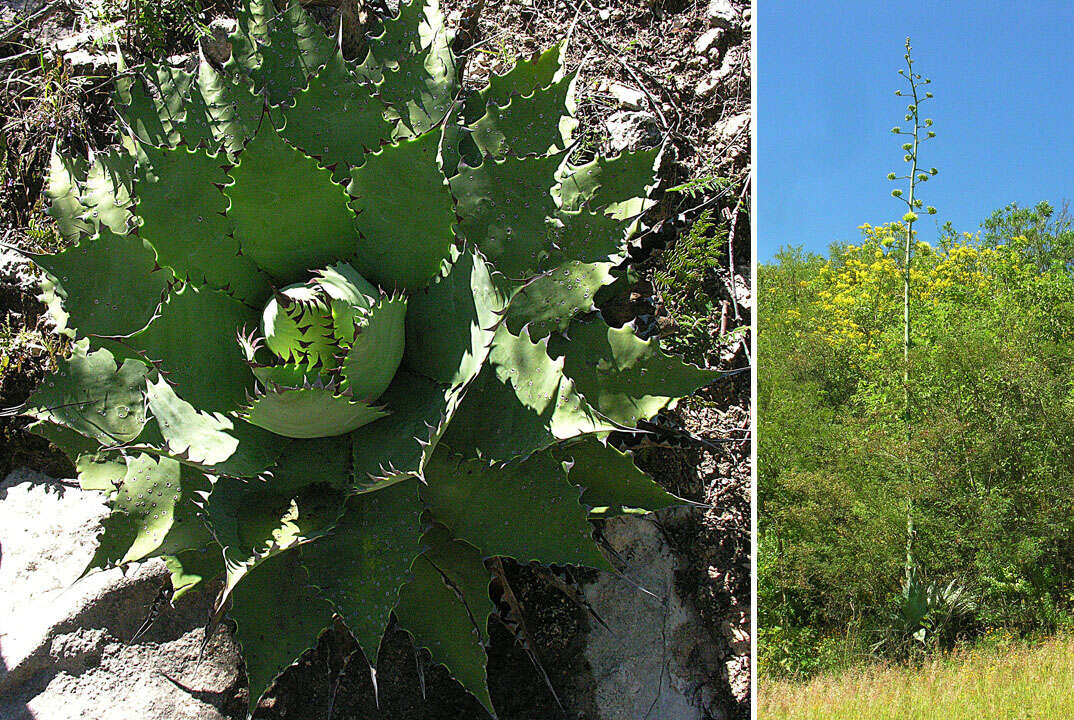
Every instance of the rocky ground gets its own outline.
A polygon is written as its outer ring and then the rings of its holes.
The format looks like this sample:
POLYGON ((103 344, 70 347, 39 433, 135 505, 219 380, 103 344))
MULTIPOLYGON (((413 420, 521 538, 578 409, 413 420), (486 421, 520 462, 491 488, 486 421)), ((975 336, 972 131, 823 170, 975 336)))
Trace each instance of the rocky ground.
MULTIPOLYGON (((673 510, 644 519, 607 522, 601 533, 633 583, 593 574, 570 575, 508 565, 506 575, 522 609, 527 642, 493 622, 489 670, 492 696, 502 718, 624 720, 642 718, 744 718, 749 716, 749 481, 750 383, 746 372, 719 381, 659 420, 659 442, 618 439, 633 448, 638 463, 672 491, 710 508, 673 510)), ((625 302, 604 309, 608 315, 673 340, 684 332, 653 281, 668 252, 706 209, 728 231, 727 248, 703 270, 716 311, 702 322, 706 364, 728 370, 749 368, 748 333, 726 332, 750 325, 750 10, 737 0, 639 2, 492 0, 474 4, 451 1, 443 9, 460 32, 456 49, 470 54, 464 81, 472 87, 521 58, 567 37, 567 67, 578 70, 579 156, 667 143, 658 199, 630 253, 640 279, 625 302)), ((1 583, 56 600, 35 622, 4 621, 0 634, 0 717, 54 720, 71 717, 241 717, 246 698, 235 649, 225 631, 210 644, 209 661, 198 662, 204 598, 193 597, 136 642, 130 640, 157 595, 163 574, 152 562, 132 573, 73 582, 71 556, 62 549, 92 543, 101 502, 52 477, 70 477, 71 469, 43 442, 26 434, 20 421, 0 416, 0 472, 22 469, 0 488, 1 583), (50 506, 77 521, 50 525, 39 517, 50 506), (49 557, 36 558, 16 549, 52 543, 49 557), (155 689, 148 699, 133 690, 147 685, 155 689)), ((147 48, 160 55, 189 54, 196 33, 227 25, 227 3, 210 4, 191 33, 136 23, 129 3, 82 5, 28 1, 0 5, 0 198, 0 240, 20 246, 48 250, 54 242, 40 204, 41 180, 49 147, 58 139, 74 149, 111 143, 113 130, 105 101, 116 54, 98 41, 102 24, 114 22, 125 53, 147 48)), ((334 631, 278 681, 256 718, 478 718, 481 711, 441 669, 421 666, 402 632, 389 635, 378 679, 379 707, 367 671, 346 664, 354 641, 334 631)), ((43 328, 30 268, 7 252, 0 257, 0 408, 19 404, 63 347, 43 328)), ((386 12, 374 2, 365 11, 386 12)))

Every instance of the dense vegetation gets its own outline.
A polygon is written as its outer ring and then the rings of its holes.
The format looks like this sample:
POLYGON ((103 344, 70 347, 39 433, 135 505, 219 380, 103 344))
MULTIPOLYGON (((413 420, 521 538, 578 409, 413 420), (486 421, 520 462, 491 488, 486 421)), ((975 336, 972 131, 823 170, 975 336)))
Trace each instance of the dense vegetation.
POLYGON ((934 248, 917 237, 912 267, 910 378, 911 440, 905 439, 902 369, 902 225, 863 226, 860 243, 833 246, 827 258, 790 248, 759 268, 759 647, 761 672, 771 677, 805 677, 877 656, 904 658, 971 641, 997 630, 1023 635, 1074 628, 1074 290, 1074 234, 1069 216, 1043 203, 1033 208, 1010 206, 996 212, 972 236, 945 226, 934 248), (914 530, 907 529, 907 507, 913 507, 914 530))

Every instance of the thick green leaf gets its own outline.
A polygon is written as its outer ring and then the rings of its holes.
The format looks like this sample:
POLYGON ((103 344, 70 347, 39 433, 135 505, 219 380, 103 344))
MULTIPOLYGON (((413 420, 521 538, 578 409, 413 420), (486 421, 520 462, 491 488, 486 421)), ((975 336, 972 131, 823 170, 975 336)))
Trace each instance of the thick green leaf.
POLYGON ((242 253, 283 284, 301 280, 310 270, 353 257, 357 235, 354 225, 354 214, 348 205, 348 197, 341 186, 332 181, 331 172, 318 166, 317 162, 284 142, 269 124, 265 123, 255 138, 249 142, 230 174, 234 182, 224 189, 231 202, 229 213, 234 223, 234 236, 240 243, 242 253))
POLYGON ((508 71, 501 75, 492 75, 487 86, 467 99, 465 115, 468 122, 472 123, 483 115, 489 103, 503 106, 507 104, 513 95, 530 95, 541 89, 546 88, 562 76, 562 57, 563 43, 558 43, 549 49, 518 62, 508 71))
POLYGON ((442 453, 435 453, 426 470, 426 485, 421 487, 421 494, 434 518, 446 526, 454 536, 477 547, 484 556, 508 556, 520 561, 587 566, 603 569, 611 569, 593 539, 587 509, 579 503, 579 489, 569 483, 563 465, 546 454, 538 454, 522 462, 493 467, 483 460, 464 460, 442 453))
POLYGON ((287 2, 285 9, 277 13, 269 0, 252 0, 244 4, 236 31, 231 37, 233 53, 224 67, 228 72, 245 74, 253 79, 256 92, 265 91, 270 104, 279 104, 307 84, 308 80, 337 53, 337 46, 309 16, 299 2, 287 2))
MULTIPOLYGON (((336 178, 346 177, 347 168, 361 164, 363 157, 391 138, 392 126, 385 118, 386 106, 368 87, 360 83, 347 67, 341 53, 338 49, 317 76, 310 81, 309 86, 280 108, 278 128, 281 136, 309 155, 319 158, 327 166, 337 165, 336 178)), ((381 189, 391 190, 395 185, 382 183, 381 189)))
POLYGON ((342 389, 356 399, 370 404, 383 394, 395 375, 403 355, 405 337, 404 326, 407 307, 406 298, 399 296, 390 297, 384 296, 370 308, 367 324, 361 329, 341 364, 342 389))
POLYGON ((250 480, 222 477, 216 481, 206 503, 207 522, 215 540, 223 549, 227 583, 218 601, 218 608, 252 570, 266 560, 288 549, 320 537, 332 527, 342 512, 343 493, 319 482, 317 477, 310 476, 310 484, 296 489, 288 487, 286 492, 277 490, 272 480, 250 480))
POLYGON ((351 483, 350 437, 345 436, 332 436, 319 438, 299 439, 290 442, 279 456, 276 464, 269 472, 273 491, 285 494, 294 494, 311 484, 320 484, 341 492, 349 492, 351 483))
POLYGON ((668 492, 635 465, 631 455, 604 444, 601 440, 590 438, 567 446, 557 447, 554 452, 555 457, 561 461, 574 463, 567 474, 570 482, 584 488, 581 499, 582 503, 596 510, 618 510, 622 508, 636 508, 652 511, 686 502, 668 492))
POLYGON ((569 166, 564 169, 561 184, 556 190, 564 210, 574 211, 584 208, 595 211, 600 210, 618 219, 631 218, 641 214, 651 203, 647 198, 656 182, 654 174, 660 155, 660 148, 656 148, 632 153, 623 153, 613 158, 597 157, 589 163, 578 167, 569 166))
POLYGON ((215 154, 216 149, 222 147, 231 158, 241 150, 247 141, 254 136, 261 123, 265 107, 264 98, 254 94, 250 83, 244 79, 234 80, 218 72, 205 57, 199 45, 200 63, 196 82, 192 85, 184 122, 179 127, 179 132, 184 143, 191 148, 207 147, 215 154))
POLYGON ((574 380, 579 391, 602 414, 616 423, 632 427, 640 420, 651 418, 678 398, 691 393, 719 377, 719 371, 701 369, 662 352, 656 339, 640 340, 629 325, 613 329, 597 317, 586 322, 576 321, 571 325, 568 333, 570 340, 554 336, 550 339, 549 347, 554 357, 563 357, 566 375, 574 380))
POLYGON ((487 623, 487 613, 474 615, 450 580, 423 554, 415 561, 412 571, 413 579, 403 588, 396 614, 401 626, 411 634, 417 646, 429 650, 434 663, 444 665, 455 679, 477 698, 492 716, 494 712, 488 691, 486 674, 487 656, 482 643, 482 617, 487 623))
POLYGON ((308 570, 310 580, 334 606, 356 638, 370 664, 375 666, 380 644, 391 613, 398 601, 400 588, 410 579, 410 568, 420 550, 421 523, 420 516, 422 509, 417 492, 417 480, 410 480, 376 491, 348 498, 343 515, 330 534, 304 547, 302 551, 302 562, 308 570))
POLYGON ((59 424, 107 446, 130 442, 138 437, 146 423, 145 400, 146 366, 134 360, 126 360, 118 367, 112 353, 104 349, 87 352, 88 343, 79 343, 70 358, 58 362, 57 370, 33 393, 24 406, 24 413, 38 419, 59 424))
POLYGON ((356 400, 344 395, 336 395, 330 388, 316 387, 270 390, 252 399, 238 413, 239 417, 254 425, 288 438, 313 438, 345 434, 387 415, 384 409, 356 400))
POLYGON ((104 567, 114 564, 124 564, 145 558, 159 548, 172 525, 174 508, 180 496, 180 464, 174 460, 140 454, 127 458, 125 476, 115 496, 110 502, 112 513, 102 521, 104 530, 99 538, 99 545, 89 567, 104 567))
POLYGON ((554 268, 568 262, 592 263, 609 261, 620 262, 625 254, 625 242, 632 223, 627 220, 619 220, 599 212, 582 211, 574 212, 558 212, 557 220, 550 229, 551 248, 548 255, 540 266, 542 270, 554 268))
POLYGON ((353 487, 360 492, 366 492, 393 484, 409 477, 418 477, 455 407, 453 393, 442 385, 405 370, 399 370, 380 400, 391 415, 360 429, 352 435, 353 487))
POLYGON ((506 326, 512 333, 519 334, 525 326, 531 337, 537 340, 546 337, 552 332, 565 330, 574 316, 596 309, 594 301, 598 289, 614 280, 612 273, 615 264, 610 262, 588 263, 574 261, 566 263, 547 274, 528 284, 513 298, 506 317, 506 326))
POLYGON ((334 333, 334 322, 328 300, 311 285, 296 284, 276 293, 266 305, 261 317, 261 326, 267 348, 278 357, 286 362, 305 367, 312 375, 322 369, 331 369, 337 366, 336 355, 339 349, 334 333))
POLYGON ((488 618, 496 610, 489 593, 490 575, 478 550, 470 544, 453 538, 448 530, 441 526, 434 525, 422 536, 422 543, 425 547, 423 557, 435 567, 466 607, 483 644, 489 644, 488 618))
POLYGON ((206 582, 223 575, 224 571, 223 559, 219 547, 213 543, 196 549, 180 551, 174 555, 164 556, 163 560, 170 574, 173 591, 172 604, 176 603, 180 598, 203 582, 206 582))
POLYGON ((126 234, 131 213, 131 178, 134 167, 134 159, 129 153, 110 150, 95 157, 84 184, 79 199, 85 207, 83 218, 90 227, 99 232, 103 226, 117 234, 126 234))
POLYGON ((126 461, 120 453, 89 452, 78 456, 75 465, 80 487, 84 490, 96 490, 110 493, 118 489, 122 484, 127 471, 126 461))
POLYGON ((153 250, 141 238, 131 235, 116 235, 103 227, 99 235, 53 255, 33 255, 32 260, 59 281, 58 293, 71 323, 84 336, 122 336, 137 332, 146 326, 161 303, 170 275, 156 267, 153 250))
POLYGON ((319 634, 332 620, 332 607, 306 580, 306 573, 297 560, 296 553, 286 553, 269 560, 252 572, 233 594, 234 599, 230 614, 236 620, 236 636, 242 647, 249 683, 249 708, 251 713, 262 695, 276 676, 295 661, 304 652, 315 645, 319 634))
POLYGON ((185 119, 185 106, 184 99, 193 81, 193 75, 170 65, 147 63, 136 72, 126 74, 127 68, 121 57, 119 68, 120 74, 116 81, 115 107, 123 122, 134 137, 146 144, 158 147, 173 147, 180 138, 177 127, 185 119))
POLYGON ((451 50, 452 34, 446 27, 437 0, 413 0, 409 3, 401 2, 398 17, 384 23, 385 32, 369 39, 369 53, 357 72, 366 82, 377 83, 380 95, 401 121, 395 135, 402 137, 421 135, 436 126, 449 111, 458 88, 454 56, 451 50))
POLYGON ((542 155, 565 149, 570 142, 573 131, 578 122, 571 117, 574 109, 573 92, 575 76, 561 78, 550 86, 526 95, 514 94, 506 105, 489 104, 485 114, 472 125, 474 141, 484 155, 499 157, 507 156, 542 155))
POLYGON ((202 472, 184 464, 180 469, 180 493, 174 505, 172 522, 167 534, 153 554, 157 556, 173 556, 180 553, 194 551, 209 547, 215 548, 218 568, 223 569, 222 557, 204 521, 204 502, 212 487, 212 480, 202 472))
POLYGON ((444 444, 458 452, 500 461, 524 457, 564 439, 611 430, 615 427, 604 421, 576 391, 573 382, 563 374, 563 361, 549 358, 546 341, 532 342, 526 333, 516 337, 502 327, 496 334, 488 363, 473 385, 469 388, 456 416, 444 435, 444 444))
POLYGON ((83 217, 87 208, 82 204, 80 183, 89 170, 85 159, 65 157, 61 155, 54 145, 50 158, 50 164, 46 182, 45 195, 49 202, 47 214, 56 221, 57 228, 62 238, 69 242, 74 242, 84 235, 93 234, 92 226, 83 217))
POLYGON ((161 307, 160 314, 144 329, 127 340, 127 344, 145 355, 150 361, 162 363, 158 368, 180 396, 202 411, 223 412, 236 409, 243 401, 255 382, 235 335, 240 328, 256 326, 257 312, 224 293, 208 289, 198 289, 189 285, 178 292, 173 292, 161 307))
POLYGON ((228 177, 221 166, 223 158, 201 151, 180 147, 173 150, 146 148, 147 162, 141 167, 136 189, 139 198, 137 212, 141 219, 140 236, 148 241, 156 251, 157 262, 172 269, 176 275, 199 286, 207 284, 245 301, 257 303, 270 293, 269 278, 248 258, 240 255, 239 242, 231 236, 233 225, 226 213, 227 199, 218 187, 228 182, 228 177))
POLYGON ((242 421, 214 413, 201 412, 180 398, 164 380, 160 379, 155 383, 149 381, 147 391, 148 405, 159 427, 169 453, 183 461, 210 468, 215 472, 236 477, 252 477, 261 473, 273 464, 286 446, 278 437, 242 421))
POLYGON ((427 287, 409 297, 403 367, 454 388, 461 388, 475 378, 483 364, 507 302, 493 281, 489 266, 480 255, 468 250, 460 253, 446 276, 437 279, 427 287))
POLYGON ((535 274, 540 262, 551 251, 549 217, 555 215, 557 209, 551 194, 556 169, 563 159, 561 154, 546 157, 510 158, 499 161, 487 157, 480 167, 464 169, 450 181, 452 192, 455 196, 462 234, 480 250, 494 268, 511 280, 520 282, 535 274))
POLYGON ((62 451, 77 468, 79 459, 85 455, 95 455, 100 448, 99 442, 65 426, 52 422, 38 420, 34 422, 27 428, 29 432, 45 439, 62 451))
POLYGON ((433 130, 411 140, 403 140, 368 156, 364 164, 351 172, 352 179, 347 191, 354 197, 351 204, 358 214, 356 224, 362 235, 358 242, 355 264, 361 274, 386 288, 419 289, 439 273, 443 261, 448 257, 453 240, 454 209, 451 194, 438 164, 439 130, 433 130))

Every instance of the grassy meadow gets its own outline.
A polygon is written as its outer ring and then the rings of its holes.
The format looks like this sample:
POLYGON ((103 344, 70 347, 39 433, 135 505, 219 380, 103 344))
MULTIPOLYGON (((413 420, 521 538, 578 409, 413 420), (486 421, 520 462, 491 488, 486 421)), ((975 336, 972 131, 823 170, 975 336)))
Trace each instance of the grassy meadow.
POLYGON ((1074 637, 1062 637, 1031 645, 980 648, 936 657, 920 665, 876 664, 837 674, 822 674, 805 683, 770 679, 758 684, 758 720, 1056 720, 1074 717, 1074 637))

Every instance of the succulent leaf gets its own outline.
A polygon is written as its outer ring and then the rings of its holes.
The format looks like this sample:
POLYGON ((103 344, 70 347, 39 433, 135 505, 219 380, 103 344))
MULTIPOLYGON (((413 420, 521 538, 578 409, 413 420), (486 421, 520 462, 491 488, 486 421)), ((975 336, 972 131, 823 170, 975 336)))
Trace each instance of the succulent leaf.
POLYGON ((269 294, 269 278, 247 257, 241 255, 238 241, 233 236, 233 222, 227 214, 227 199, 218 188, 229 181, 221 166, 222 158, 202 151, 180 148, 160 150, 145 147, 146 161, 141 167, 136 185, 138 200, 137 212, 141 220, 139 235, 153 246, 158 263, 171 269, 178 278, 224 291, 241 300, 255 302, 269 294))
POLYGON ((432 516, 451 530, 453 536, 474 545, 484 557, 499 556, 511 557, 525 563, 531 561, 611 569, 592 537, 586 509, 579 502, 579 489, 568 482, 566 472, 561 464, 546 454, 539 454, 521 462, 495 466, 478 459, 467 460, 436 452, 426 469, 426 483, 420 492, 432 516))
POLYGON ((72 158, 61 155, 54 146, 50 158, 49 171, 46 180, 45 196, 49 201, 47 214, 55 220, 61 237, 70 242, 75 241, 84 235, 92 235, 91 225, 83 219, 86 209, 81 200, 80 180, 89 170, 84 158, 72 158))
POLYGON ((689 394, 720 376, 716 370, 704 370, 663 353, 655 339, 641 340, 630 326, 611 328, 598 317, 587 322, 575 321, 569 328, 570 344, 562 336, 550 338, 549 347, 553 357, 563 357, 565 374, 575 382, 579 391, 602 414, 611 420, 625 426, 633 426, 640 420, 651 418, 679 397, 689 394))
POLYGON ((478 699, 488 712, 495 716, 488 690, 486 676, 487 657, 483 644, 487 639, 487 622, 493 607, 488 595, 489 575, 474 548, 462 542, 441 540, 432 552, 426 552, 415 560, 412 570, 412 580, 403 587, 396 613, 400 625, 412 635, 416 646, 427 649, 435 663, 445 665, 454 678, 478 699), (476 589, 484 582, 483 596, 476 589))
POLYGON ((60 298, 68 315, 67 322, 75 327, 81 336, 123 336, 137 332, 147 325, 160 304, 169 279, 168 274, 157 267, 152 247, 135 235, 115 235, 105 227, 98 236, 84 240, 54 255, 33 255, 32 260, 54 277, 51 292, 60 298))
POLYGON ((235 477, 255 477, 271 466, 287 445, 266 432, 242 421, 214 413, 200 412, 192 405, 179 398, 163 379, 147 384, 147 401, 165 442, 169 453, 185 462, 210 468, 215 472, 235 477))
POLYGON ((222 292, 189 286, 172 293, 160 309, 159 315, 144 329, 127 339, 125 343, 155 363, 160 362, 159 369, 184 400, 205 411, 224 412, 237 408, 244 400, 253 377, 235 337, 236 328, 253 327, 258 319, 256 311, 222 292))
POLYGON ((526 285, 513 299, 506 317, 506 326, 512 333, 519 334, 525 326, 533 339, 546 338, 551 332, 566 330, 572 318, 596 309, 595 298, 599 289, 613 281, 612 269, 616 266, 611 262, 590 263, 571 261, 526 285))
POLYGON ((472 122, 483 114, 489 102, 503 107, 508 103, 513 95, 531 95, 540 89, 547 88, 561 77, 563 71, 562 62, 563 43, 558 43, 550 48, 529 58, 517 62, 510 70, 503 74, 490 76, 488 85, 483 89, 469 98, 466 104, 467 116, 472 122))
POLYGON ((369 38, 369 53, 358 69, 359 75, 369 82, 378 84, 379 93, 399 120, 396 137, 408 137, 421 135, 436 126, 449 112, 458 87, 458 81, 454 57, 451 50, 452 34, 447 30, 437 0, 400 2, 398 17, 384 23, 384 32, 378 36, 369 38))
POLYGON ((684 501, 665 490, 634 464, 632 456, 606 444, 597 438, 587 438, 579 442, 555 449, 555 457, 563 461, 572 463, 568 475, 570 482, 583 488, 581 502, 600 515, 612 514, 628 509, 639 509, 651 511, 682 504, 684 501))
POLYGON ((601 210, 617 219, 627 219, 639 215, 653 203, 646 198, 655 184, 654 173, 660 159, 660 148, 631 153, 625 152, 613 158, 596 157, 590 162, 578 167, 567 166, 563 172, 561 182, 556 191, 564 211, 575 211, 580 209, 601 210))
POLYGON ((583 435, 614 430, 615 426, 604 420, 575 389, 574 384, 563 372, 563 361, 549 358, 546 340, 533 342, 525 331, 517 337, 502 326, 496 334, 488 363, 463 401, 457 417, 459 421, 450 423, 443 442, 457 452, 472 453, 484 458, 502 461, 527 456, 563 440, 583 435))
POLYGON ((372 406, 365 402, 352 399, 348 396, 335 394, 332 389, 325 387, 307 387, 303 388, 286 388, 268 391, 254 398, 237 413, 239 417, 254 425, 287 438, 314 438, 345 434, 387 415, 383 408, 372 406))
POLYGON ((231 38, 233 50, 231 57, 225 65, 225 70, 251 77, 257 92, 264 91, 269 103, 275 105, 280 104, 299 89, 305 87, 309 78, 328 62, 337 50, 336 45, 308 15, 299 2, 289 2, 283 10, 274 9, 272 0, 249 0, 240 11, 238 27, 231 38))
POLYGON ((565 149, 570 142, 573 131, 577 124, 573 117, 573 89, 576 77, 572 75, 561 79, 528 95, 513 95, 505 106, 490 103, 484 116, 475 122, 471 128, 476 145, 485 156, 504 157, 509 154, 514 156, 541 155, 565 149))
POLYGON ((140 560, 150 555, 161 545, 172 525, 173 515, 180 491, 180 466, 176 461, 165 458, 157 459, 144 453, 127 458, 124 478, 111 503, 112 513, 101 522, 105 530, 100 537, 100 542, 89 567, 103 567, 140 560))
POLYGON ((26 401, 24 412, 37 419, 61 425, 105 446, 116 445, 133 441, 140 435, 146 423, 146 403, 145 399, 146 367, 142 364, 128 359, 118 366, 112 353, 105 349, 87 352, 87 343, 80 343, 70 358, 59 362, 57 369, 26 401))
POLYGON ((128 153, 111 150, 95 156, 82 190, 79 200, 85 209, 82 217, 90 227, 99 232, 104 227, 116 234, 125 234, 128 230, 128 223, 131 216, 131 178, 134 168, 134 160, 128 153))
POLYGON ((404 367, 455 388, 461 388, 476 377, 487 356, 493 338, 508 302, 494 282, 491 269, 482 256, 472 251, 462 251, 457 257, 446 276, 438 277, 427 287, 409 297, 404 355, 404 367), (446 316, 454 319, 450 323, 442 321, 446 316))
POLYGON ((260 567, 256 568, 234 592, 230 613, 236 622, 236 635, 242 647, 249 683, 249 708, 251 715, 259 698, 276 676, 295 661, 304 652, 315 645, 322 630, 332 622, 333 607, 314 587, 306 583, 306 573, 292 551, 268 560, 260 567))
POLYGON ((362 166, 351 171, 351 181, 347 189, 353 199, 350 204, 358 214, 356 224, 361 233, 355 264, 360 272, 385 288, 418 289, 437 275, 452 246, 454 214, 452 197, 438 163, 439 131, 433 130, 410 140, 403 140, 368 155, 362 166), (424 209, 420 214, 412 211, 416 202, 424 209), (385 178, 391 178, 392 182, 385 184, 385 178))
POLYGON ((550 250, 546 225, 557 209, 551 193, 557 168, 564 159, 561 154, 544 157, 522 158, 508 157, 500 162, 488 157, 478 168, 466 168, 451 180, 451 189, 454 196, 462 234, 477 247, 493 266, 510 280, 520 282, 535 274, 541 261, 550 250))
POLYGON ((440 384, 406 370, 400 370, 381 399, 385 407, 391 408, 391 415, 364 427, 353 435, 352 443, 353 469, 353 488, 359 492, 367 492, 385 487, 410 477, 419 477, 449 419, 456 407, 457 394, 440 384))
MULTIPOLYGON (((133 136, 143 143, 156 147, 173 147, 179 140, 178 126, 185 118, 184 98, 193 82, 193 76, 183 70, 169 66, 147 63, 141 72, 128 76, 122 73, 116 82, 115 106, 120 118, 133 136)), ((126 66, 121 57, 119 71, 126 71, 126 66)))
POLYGON ((243 80, 231 80, 214 68, 199 48, 200 59, 196 83, 191 86, 185 119, 178 129, 183 143, 191 148, 204 147, 214 151, 222 147, 229 157, 233 157, 256 132, 260 125, 264 109, 264 99, 254 94, 250 82, 243 80))
POLYGON ((405 334, 403 329, 408 304, 404 297, 383 297, 370 308, 367 322, 357 335, 341 364, 342 389, 358 400, 371 403, 383 394, 396 374, 403 355, 405 334))
POLYGON ((223 191, 231 201, 229 213, 234 223, 234 237, 239 241, 242 253, 279 281, 286 283, 295 281, 310 270, 340 260, 348 260, 354 255, 356 240, 353 211, 349 208, 345 191, 332 180, 331 172, 318 166, 317 162, 284 142, 269 123, 263 123, 259 132, 247 145, 229 174, 234 182, 223 191))
POLYGON ((310 583, 317 587, 332 604, 356 638, 370 664, 376 666, 379 647, 391 613, 398 601, 400 588, 410 579, 410 568, 421 549, 421 506, 417 493, 417 481, 412 479, 378 491, 349 498, 341 518, 332 532, 302 549, 301 561, 308 571, 310 583))
POLYGON ((361 84, 348 68, 338 48, 316 77, 311 79, 309 85, 291 100, 280 107, 277 127, 282 137, 311 156, 318 157, 326 166, 336 166, 337 179, 344 177, 348 169, 361 163, 366 154, 376 149, 391 138, 393 126, 385 117, 388 109, 380 98, 373 93, 371 86, 361 84))

